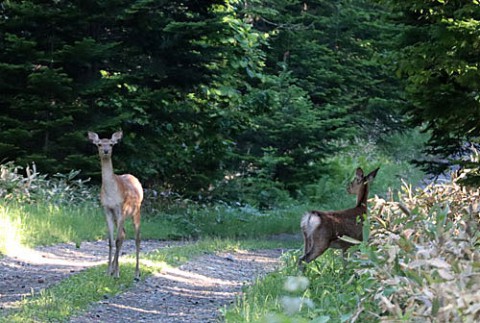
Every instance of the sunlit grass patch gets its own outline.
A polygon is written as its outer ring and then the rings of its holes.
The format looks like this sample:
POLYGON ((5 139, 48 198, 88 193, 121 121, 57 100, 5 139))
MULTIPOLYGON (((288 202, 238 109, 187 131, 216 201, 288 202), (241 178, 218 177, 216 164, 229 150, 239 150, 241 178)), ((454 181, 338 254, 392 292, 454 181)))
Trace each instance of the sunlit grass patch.
POLYGON ((64 242, 80 242, 84 240, 97 240, 105 236, 105 222, 102 210, 96 205, 89 204, 70 206, 63 205, 41 204, 29 205, 23 207, 29 216, 28 221, 28 237, 25 238, 27 245, 47 245, 64 242), (37 234, 43 231, 49 234, 37 234))
POLYGON ((20 247, 32 247, 40 245, 50 245, 55 243, 70 242, 74 242, 79 243, 84 240, 97 240, 104 237, 105 233, 105 224, 104 217, 100 210, 94 205, 87 204, 74 206, 47 204, 27 204, 9 203, 0 205, 0 253, 5 254, 11 254, 16 252, 20 247))
POLYGON ((20 210, 12 210, 8 207, 0 205, 0 254, 11 255, 17 253, 19 249, 23 248, 22 243, 22 216, 19 214, 13 214, 13 212, 20 212, 20 210))

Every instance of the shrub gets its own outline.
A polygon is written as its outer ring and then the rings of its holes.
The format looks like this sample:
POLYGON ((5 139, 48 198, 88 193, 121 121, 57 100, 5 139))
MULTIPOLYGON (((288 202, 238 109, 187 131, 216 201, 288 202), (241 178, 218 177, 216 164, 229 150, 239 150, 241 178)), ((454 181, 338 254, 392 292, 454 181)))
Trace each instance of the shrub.
POLYGON ((10 163, 0 164, 0 198, 9 201, 22 203, 45 202, 51 202, 57 204, 66 204, 84 202, 94 202, 98 201, 98 191, 86 185, 87 180, 74 179, 81 172, 72 170, 67 174, 56 174, 50 177, 40 174, 37 170, 35 164, 26 167, 23 175, 21 172, 24 168, 10 163))
POLYGON ((382 316, 389 320, 401 320, 472 322, 480 320, 480 254, 478 249, 480 234, 478 230, 480 203, 480 190, 459 185, 464 173, 447 183, 439 184, 432 183, 423 188, 413 189, 406 184, 398 202, 390 201, 375 197, 370 216, 373 226, 368 247, 364 247, 357 260, 361 268, 357 274, 369 273, 378 282, 380 286, 370 291, 371 296, 380 304, 382 316))

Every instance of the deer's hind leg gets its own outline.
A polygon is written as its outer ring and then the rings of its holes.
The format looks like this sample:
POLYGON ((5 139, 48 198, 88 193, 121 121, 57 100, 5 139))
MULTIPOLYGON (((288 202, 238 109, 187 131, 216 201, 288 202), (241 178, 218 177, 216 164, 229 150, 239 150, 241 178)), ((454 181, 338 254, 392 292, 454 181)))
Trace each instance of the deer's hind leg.
POLYGON ((140 208, 138 208, 138 209, 133 216, 133 223, 135 235, 136 255, 135 279, 135 280, 139 280, 140 276, 139 263, 139 257, 141 240, 140 231, 140 208))
POLYGON ((298 263, 300 264, 304 261, 307 254, 310 250, 312 248, 313 240, 312 242, 312 237, 307 234, 306 230, 302 229, 303 236, 304 242, 304 251, 303 255, 299 258, 298 263))
POLYGON ((320 256, 327 250, 329 246, 329 242, 327 241, 321 240, 319 241, 315 241, 315 242, 312 247, 307 253, 304 257, 304 261, 308 263, 309 263, 314 260, 320 256))
POLYGON ((116 246, 115 254, 114 256, 112 268, 113 269, 112 273, 115 278, 119 278, 119 258, 121 254, 121 249, 126 235, 124 227, 125 218, 122 215, 120 211, 118 211, 117 216, 117 237, 115 242, 116 246))
POLYGON ((311 241, 311 245, 310 248, 303 258, 306 263, 308 263, 314 260, 323 254, 330 246, 330 241, 328 233, 325 228, 322 228, 321 226, 315 230, 310 237, 311 241))

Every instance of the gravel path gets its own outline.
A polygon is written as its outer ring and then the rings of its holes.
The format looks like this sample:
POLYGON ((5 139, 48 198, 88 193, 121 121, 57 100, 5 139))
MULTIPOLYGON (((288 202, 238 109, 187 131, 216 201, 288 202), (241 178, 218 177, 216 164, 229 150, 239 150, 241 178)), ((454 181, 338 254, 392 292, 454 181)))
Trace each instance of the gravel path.
MULTIPOLYGON (((221 320, 219 309, 232 303, 244 285, 272 270, 279 265, 279 258, 284 251, 280 249, 270 249, 229 253, 207 254, 196 258, 177 268, 168 268, 138 283, 132 288, 121 294, 94 304, 85 312, 71 318, 70 322, 217 322, 221 320)), ((0 312, 15 307, 15 302, 46 288, 82 270, 106 262, 108 250, 105 240, 97 242, 84 242, 79 249, 73 244, 62 244, 30 250, 20 250, 17 257, 5 257, 0 259, 0 312)), ((181 244, 184 242, 142 241, 142 253, 181 244)), ((122 251, 129 253, 134 253, 134 240, 125 241, 122 251)))

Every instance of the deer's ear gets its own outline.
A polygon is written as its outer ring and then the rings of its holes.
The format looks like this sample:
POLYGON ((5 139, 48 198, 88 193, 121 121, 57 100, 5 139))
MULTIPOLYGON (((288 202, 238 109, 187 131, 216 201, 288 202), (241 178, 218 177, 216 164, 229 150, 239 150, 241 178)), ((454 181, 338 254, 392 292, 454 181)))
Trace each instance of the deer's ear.
POLYGON ((93 132, 88 131, 90 132, 88 132, 88 137, 90 141, 94 144, 97 144, 99 141, 100 140, 98 134, 93 132))
POLYGON ((379 167, 377 168, 371 172, 366 176, 367 181, 370 182, 375 178, 377 173, 379 169, 379 167))
POLYGON ((112 136, 111 140, 115 145, 123 136, 123 132, 121 131, 117 131, 119 132, 115 132, 112 136))
POLYGON ((356 170, 356 175, 355 173, 356 178, 361 179, 363 178, 364 174, 364 173, 361 167, 358 167, 356 170))

